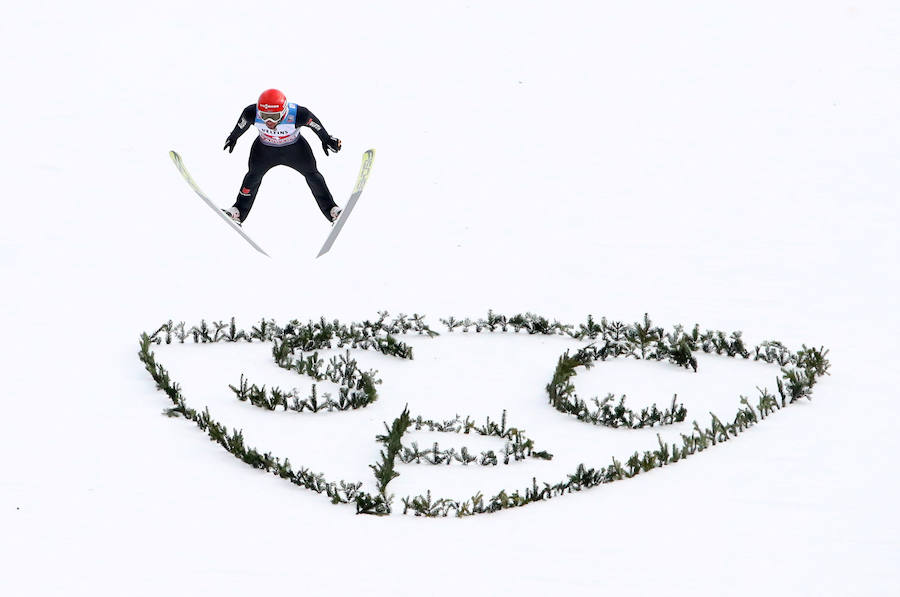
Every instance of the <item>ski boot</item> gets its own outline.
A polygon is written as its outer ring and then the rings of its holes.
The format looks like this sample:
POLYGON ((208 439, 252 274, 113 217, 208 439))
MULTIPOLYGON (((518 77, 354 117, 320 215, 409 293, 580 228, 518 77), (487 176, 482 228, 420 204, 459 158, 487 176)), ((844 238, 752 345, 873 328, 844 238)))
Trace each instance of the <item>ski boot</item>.
POLYGON ((241 225, 240 213, 236 207, 232 206, 232 207, 226 209, 222 209, 223 213, 229 217, 233 222, 239 226, 241 225))

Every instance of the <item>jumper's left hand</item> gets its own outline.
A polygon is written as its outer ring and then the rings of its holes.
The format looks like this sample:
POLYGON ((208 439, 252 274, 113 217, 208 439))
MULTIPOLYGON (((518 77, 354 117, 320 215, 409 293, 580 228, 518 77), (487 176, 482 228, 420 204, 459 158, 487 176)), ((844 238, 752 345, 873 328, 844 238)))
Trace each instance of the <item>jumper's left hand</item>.
POLYGON ((341 140, 331 136, 327 140, 323 140, 322 143, 323 149, 326 155, 328 155, 330 150, 336 153, 341 150, 341 140))

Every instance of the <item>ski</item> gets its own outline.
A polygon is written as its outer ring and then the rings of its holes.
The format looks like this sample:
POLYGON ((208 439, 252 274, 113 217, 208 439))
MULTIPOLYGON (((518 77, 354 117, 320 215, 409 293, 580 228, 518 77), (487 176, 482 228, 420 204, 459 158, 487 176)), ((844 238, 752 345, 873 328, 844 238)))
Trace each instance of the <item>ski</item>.
POLYGON ((242 228, 238 225, 205 195, 185 168, 183 161, 180 155, 174 151, 170 151, 169 154, 176 167, 188 184, 201 199, 233 229, 245 239, 251 246, 264 255, 270 256, 258 245, 244 232, 242 228))
POLYGON ((352 194, 337 220, 334 223, 331 231, 319 252, 317 258, 329 251, 353 209, 361 193, 369 175, 374 157, 375 149, 370 149, 363 153, 362 163, 356 183, 352 194))

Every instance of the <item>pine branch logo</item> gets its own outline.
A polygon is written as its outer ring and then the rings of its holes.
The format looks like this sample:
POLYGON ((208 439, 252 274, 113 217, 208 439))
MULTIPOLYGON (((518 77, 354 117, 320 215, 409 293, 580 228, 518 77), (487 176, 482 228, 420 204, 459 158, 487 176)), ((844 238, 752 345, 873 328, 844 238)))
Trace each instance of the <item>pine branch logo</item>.
POLYGON ((540 481, 534 476, 529 486, 502 490, 489 498, 479 491, 467 499, 439 496, 432 491, 400 498, 401 510, 389 488, 408 465, 495 467, 551 460, 555 456, 544 444, 553 438, 532 438, 521 425, 514 425, 505 409, 497 418, 480 421, 470 416, 435 421, 405 406, 374 440, 382 446, 377 462, 370 465, 374 480, 335 481, 259 448, 248 446, 241 430, 231 429, 214 418, 208 407, 200 411, 189 406, 180 388, 157 358, 151 347, 171 344, 268 343, 277 367, 315 382, 309 392, 254 384, 242 374, 229 389, 236 400, 266 411, 291 411, 310 414, 364 409, 381 398, 376 389, 382 382, 377 371, 362 369, 356 357, 368 351, 403 360, 413 360, 413 348, 405 339, 415 336, 435 340, 439 335, 419 315, 391 317, 381 312, 377 320, 347 324, 323 319, 302 324, 295 319, 283 325, 264 319, 247 331, 238 328, 234 319, 191 326, 167 322, 151 334, 141 334, 139 357, 159 390, 165 393, 173 405, 164 414, 190 420, 215 443, 245 463, 327 497, 332 503, 354 505, 358 514, 387 515, 396 512, 426 517, 467 516, 523 506, 627 479, 673 464, 731 440, 787 406, 812 397, 812 389, 830 369, 827 349, 805 347, 793 352, 779 342, 767 341, 752 347, 745 345, 741 332, 730 333, 677 326, 670 330, 655 326, 647 316, 632 324, 588 317, 582 324, 565 324, 528 313, 508 317, 489 312, 485 319, 440 319, 448 333, 516 334, 566 337, 577 346, 561 354, 545 390, 551 416, 567 416, 591 426, 630 430, 679 426, 681 441, 669 442, 657 432, 655 445, 622 458, 611 456, 605 463, 581 464, 563 478, 540 481), (687 407, 674 395, 670 403, 633 409, 624 396, 580 398, 574 382, 578 374, 613 358, 653 361, 694 374, 698 372, 698 353, 764 363, 778 367, 774 392, 760 388, 755 398, 740 396, 735 414, 723 417, 710 412, 708 422, 690 421, 687 407), (457 440, 479 436, 497 442, 497 449, 477 450, 468 446, 442 447, 442 440, 420 447, 415 435, 426 432, 457 440), (337 392, 321 392, 316 385, 325 383, 337 388, 337 392), (327 361, 319 351, 340 351, 327 361))

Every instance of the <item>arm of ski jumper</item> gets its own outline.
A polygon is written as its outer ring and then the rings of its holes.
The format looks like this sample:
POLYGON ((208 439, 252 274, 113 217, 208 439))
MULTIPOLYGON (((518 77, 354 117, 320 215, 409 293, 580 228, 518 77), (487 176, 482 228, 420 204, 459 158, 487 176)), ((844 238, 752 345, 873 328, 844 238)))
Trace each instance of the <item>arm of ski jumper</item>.
POLYGON ((255 121, 256 115, 256 104, 251 104, 243 110, 239 119, 233 130, 229 136, 231 138, 238 139, 241 135, 247 131, 251 124, 255 121))
POLYGON ((304 107, 298 105, 297 122, 298 126, 307 126, 312 129, 322 142, 327 142, 330 137, 322 124, 316 116, 311 111, 304 107))

